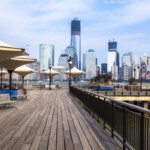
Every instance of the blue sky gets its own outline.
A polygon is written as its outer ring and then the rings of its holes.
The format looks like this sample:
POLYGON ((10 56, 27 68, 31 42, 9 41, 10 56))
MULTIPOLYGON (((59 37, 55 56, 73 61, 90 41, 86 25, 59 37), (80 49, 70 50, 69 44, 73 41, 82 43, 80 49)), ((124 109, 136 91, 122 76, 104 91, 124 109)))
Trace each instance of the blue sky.
POLYGON ((82 48, 82 52, 86 52, 87 50, 91 48, 95 50, 98 59, 98 63, 106 62, 107 58, 107 44, 109 40, 114 38, 118 43, 118 50, 122 58, 122 54, 130 51, 140 56, 145 53, 150 57, 150 0, 0 0, 0 21, 1 19, 0 28, 0 40, 17 47, 21 47, 26 48, 27 43, 29 45, 29 49, 30 57, 39 59, 39 44, 55 44, 55 65, 57 65, 58 58, 61 53, 61 50, 65 50, 66 46, 70 44, 70 25, 73 18, 77 16, 81 21, 81 30, 82 48))

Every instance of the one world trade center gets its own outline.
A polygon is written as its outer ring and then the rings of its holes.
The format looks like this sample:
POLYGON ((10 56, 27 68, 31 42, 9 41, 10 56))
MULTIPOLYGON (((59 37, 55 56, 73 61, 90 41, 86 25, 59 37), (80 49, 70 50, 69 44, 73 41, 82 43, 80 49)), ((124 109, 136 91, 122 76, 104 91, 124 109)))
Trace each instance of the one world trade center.
POLYGON ((81 31, 80 24, 80 20, 77 19, 79 18, 74 18, 74 20, 72 20, 71 25, 71 44, 75 49, 75 56, 76 58, 74 59, 78 60, 76 62, 77 64, 75 65, 79 67, 77 68, 81 70, 81 31))

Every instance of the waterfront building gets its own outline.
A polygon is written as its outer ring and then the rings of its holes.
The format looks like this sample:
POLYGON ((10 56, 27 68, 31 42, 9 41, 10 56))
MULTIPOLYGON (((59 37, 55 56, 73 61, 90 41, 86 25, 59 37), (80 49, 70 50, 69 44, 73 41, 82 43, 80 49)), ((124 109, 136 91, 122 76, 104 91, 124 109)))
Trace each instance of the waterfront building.
MULTIPOLYGON (((60 81, 67 80, 68 79, 68 75, 64 74, 59 74, 53 77, 53 81, 60 81)), ((68 69, 63 66, 54 66, 52 69, 60 73, 62 73, 66 71, 68 71, 66 70, 68 69)))
POLYGON ((96 65, 96 73, 97 75, 100 74, 100 67, 96 65))
POLYGON ((40 70, 40 62, 39 61, 26 65, 29 67, 37 71, 37 72, 29 74, 25 77, 26 79, 33 80, 40 80, 40 72, 39 74, 40 70))
POLYGON ((71 59, 72 63, 71 68, 76 67, 77 69, 78 66, 77 57, 75 48, 71 45, 67 46, 67 48, 65 50, 65 54, 68 54, 66 55, 71 56, 71 59))
POLYGON ((119 52, 117 50, 117 42, 113 40, 114 41, 109 41, 108 43, 108 47, 107 62, 107 72, 110 72, 113 73, 111 72, 112 66, 118 66, 119 69, 119 52))
POLYGON ((96 54, 94 50, 93 49, 89 49, 87 53, 86 54, 86 79, 90 79, 95 76, 96 76, 96 54))
POLYGON ((107 63, 102 63, 101 66, 101 74, 106 74, 107 72, 107 63))
POLYGON ((122 79, 127 81, 128 79, 129 81, 129 66, 125 64, 123 64, 122 67, 122 79))
POLYGON ((40 72, 42 72, 46 70, 48 70, 50 63, 53 67, 54 65, 54 45, 44 44, 40 44, 39 53, 40 67, 40 72))
POLYGON ((61 54, 59 58, 57 66, 62 66, 66 68, 68 70, 69 69, 68 60, 68 55, 66 54, 61 54))
POLYGON ((150 56, 148 56, 147 59, 147 65, 150 65, 150 56))
POLYGON ((112 74, 112 78, 116 80, 118 80, 118 66, 112 66, 111 70, 112 74))
POLYGON ((135 65, 139 64, 138 61, 138 56, 136 55, 134 55, 135 59, 135 65))
POLYGON ((75 57, 77 58, 75 58, 77 61, 77 66, 79 67, 77 67, 80 71, 81 69, 81 31, 80 20, 78 20, 77 16, 76 19, 75 17, 73 21, 72 19, 71 26, 71 44, 75 49, 75 57))
POLYGON ((86 69, 86 53, 83 53, 83 65, 82 69, 85 73, 86 69))
POLYGON ((147 57, 145 53, 143 57, 142 55, 140 59, 140 64, 141 66, 145 65, 146 67, 148 60, 147 62, 147 57))
POLYGON ((108 51, 108 55, 107 60, 108 58, 107 63, 107 72, 110 72, 111 74, 111 68, 112 66, 116 66, 116 52, 114 51, 108 51))
POLYGON ((123 54, 122 59, 122 67, 124 65, 131 66, 131 57, 129 53, 125 53, 127 54, 123 54))

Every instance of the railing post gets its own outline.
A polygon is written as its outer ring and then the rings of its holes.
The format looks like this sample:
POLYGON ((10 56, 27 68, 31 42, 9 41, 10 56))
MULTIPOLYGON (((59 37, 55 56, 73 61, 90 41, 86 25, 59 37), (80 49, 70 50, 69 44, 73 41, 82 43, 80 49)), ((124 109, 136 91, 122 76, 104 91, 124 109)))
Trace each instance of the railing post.
POLYGON ((114 101, 112 101, 112 124, 111 135, 113 139, 114 137, 114 101))
POLYGON ((143 150, 144 148, 144 113, 142 111, 140 121, 140 150, 143 150))
POLYGON ((106 98, 104 98, 104 109, 103 113, 104 113, 103 123, 104 127, 103 125, 104 129, 106 128, 105 125, 106 124, 105 121, 105 111, 106 113, 105 108, 106 98))
POLYGON ((123 150, 127 149, 126 148, 126 108, 127 107, 123 106, 123 150))

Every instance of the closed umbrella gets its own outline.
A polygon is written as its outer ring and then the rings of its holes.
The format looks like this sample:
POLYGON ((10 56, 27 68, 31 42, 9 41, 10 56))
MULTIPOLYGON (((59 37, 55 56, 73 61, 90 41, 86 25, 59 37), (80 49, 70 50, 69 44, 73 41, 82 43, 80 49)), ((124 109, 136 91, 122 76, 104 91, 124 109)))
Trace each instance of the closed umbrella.
POLYGON ((32 63, 36 61, 36 59, 32 59, 27 57, 28 56, 20 56, 12 58, 11 58, 7 60, 5 60, 1 62, 0 61, 0 66, 7 69, 9 73, 9 89, 11 89, 11 77, 12 73, 16 68, 25 64, 27 64, 32 63))
POLYGON ((26 66, 27 65, 22 65, 24 66, 21 66, 15 69, 14 72, 18 74, 22 77, 23 81, 22 79, 23 83, 24 86, 24 77, 29 74, 32 73, 39 72, 35 70, 26 66))

